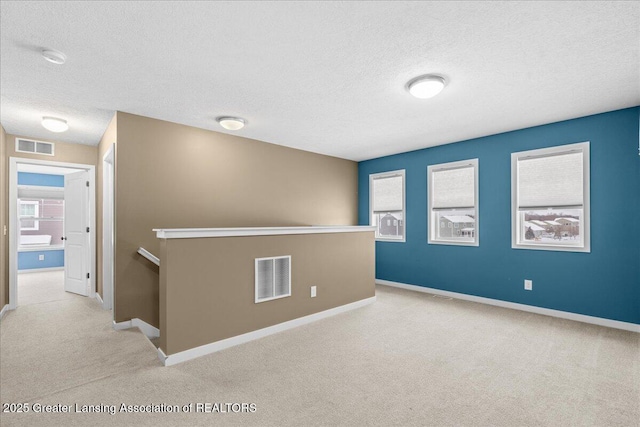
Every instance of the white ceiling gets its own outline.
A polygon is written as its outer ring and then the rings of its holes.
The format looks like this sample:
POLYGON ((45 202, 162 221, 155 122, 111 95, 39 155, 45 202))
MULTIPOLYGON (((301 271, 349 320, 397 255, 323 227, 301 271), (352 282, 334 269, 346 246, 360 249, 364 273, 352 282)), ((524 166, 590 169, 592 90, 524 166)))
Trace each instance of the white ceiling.
POLYGON ((15 2, 1 1, 0 121, 9 134, 97 145, 114 111, 118 110, 354 160, 362 160, 622 108, 640 105, 640 2, 110 2, 15 2), (408 80, 426 73, 440 73, 450 82, 440 95, 429 100, 414 99, 404 89, 408 80), (39 125, 43 114, 68 119, 70 131, 53 135, 39 125), (214 120, 218 115, 236 115, 247 119, 248 125, 239 132, 224 131, 214 120), (60 66, 46 62, 39 53, 42 48, 58 49, 67 55, 67 64, 60 66))

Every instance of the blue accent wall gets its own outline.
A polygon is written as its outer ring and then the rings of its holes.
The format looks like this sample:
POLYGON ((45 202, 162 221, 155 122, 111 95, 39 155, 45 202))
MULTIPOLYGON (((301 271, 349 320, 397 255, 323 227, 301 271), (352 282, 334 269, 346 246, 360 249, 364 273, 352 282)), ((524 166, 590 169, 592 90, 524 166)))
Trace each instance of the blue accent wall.
POLYGON ((55 187, 64 187, 64 175, 42 174, 38 173, 18 172, 18 185, 48 186, 55 187))
POLYGON ((60 249, 61 250, 51 250, 18 252, 18 270, 27 270, 44 268, 63 267, 64 265, 64 250, 60 249), (41 261, 39 259, 39 255, 44 255, 45 259, 41 261))
POLYGON ((406 243, 376 242, 376 278, 592 316, 640 324, 640 159, 638 155, 640 107, 606 113, 365 161, 359 163, 359 224, 366 225, 369 221, 369 174, 400 169, 406 169, 406 243), (511 249, 511 153, 590 140, 590 185, 591 253, 511 249), (479 158, 479 247, 427 245, 427 165, 479 158), (533 291, 524 291, 523 279, 533 279, 533 291))

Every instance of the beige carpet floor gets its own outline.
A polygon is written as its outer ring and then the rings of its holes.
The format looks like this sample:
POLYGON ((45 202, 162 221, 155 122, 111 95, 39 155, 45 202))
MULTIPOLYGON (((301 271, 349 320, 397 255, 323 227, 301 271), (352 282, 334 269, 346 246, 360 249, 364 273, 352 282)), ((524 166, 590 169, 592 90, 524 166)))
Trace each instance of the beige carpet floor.
POLYGON ((376 304, 165 369, 157 359, 155 347, 139 332, 111 330, 110 317, 95 300, 80 297, 22 306, 5 316, 0 327, 0 400, 4 403, 29 403, 31 410, 28 414, 0 414, 1 426, 171 426, 230 425, 257 426, 638 426, 640 415, 640 334, 379 286, 376 304), (117 412, 121 405, 185 405, 203 403, 255 403, 255 413, 163 413, 33 413, 33 404, 68 405, 116 405, 117 412))
POLYGON ((17 275, 18 283, 18 305, 21 306, 76 298, 75 294, 69 293, 64 291, 64 270, 56 270, 58 271, 36 272, 21 273, 17 275))

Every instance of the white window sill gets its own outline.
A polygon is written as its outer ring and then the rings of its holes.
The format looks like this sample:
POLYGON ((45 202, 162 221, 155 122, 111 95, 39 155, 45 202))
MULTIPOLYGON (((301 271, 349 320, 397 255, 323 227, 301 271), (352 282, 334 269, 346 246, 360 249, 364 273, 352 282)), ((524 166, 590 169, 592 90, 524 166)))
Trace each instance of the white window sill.
POLYGON ((466 246, 477 247, 479 246, 479 241, 469 242, 460 241, 438 240, 430 240, 429 239, 428 244, 445 245, 462 246, 466 246))
POLYGON ((546 245, 528 244, 512 244, 512 249, 536 250, 553 251, 569 252, 590 253, 590 248, 588 247, 577 246, 561 245, 546 245))

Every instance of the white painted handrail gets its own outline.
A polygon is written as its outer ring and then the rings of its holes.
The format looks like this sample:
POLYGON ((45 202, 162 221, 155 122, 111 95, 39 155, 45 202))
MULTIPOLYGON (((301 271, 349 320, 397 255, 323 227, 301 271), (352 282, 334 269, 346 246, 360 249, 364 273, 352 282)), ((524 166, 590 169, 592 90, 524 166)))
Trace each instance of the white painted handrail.
POLYGON ((159 258, 154 255, 145 249, 141 247, 140 247, 137 252, 144 257, 155 264, 159 266, 160 262, 159 258))

